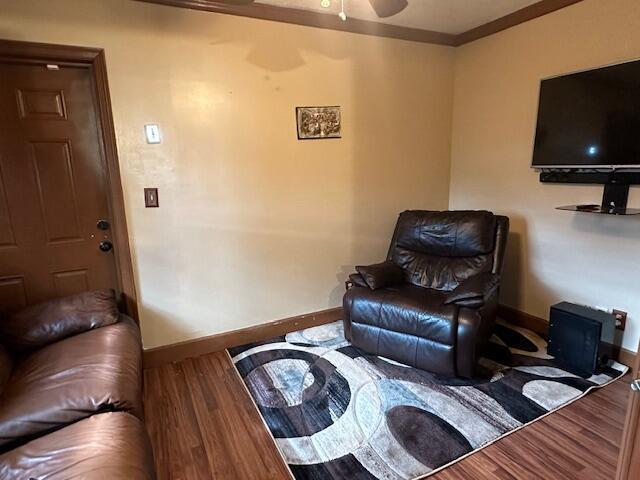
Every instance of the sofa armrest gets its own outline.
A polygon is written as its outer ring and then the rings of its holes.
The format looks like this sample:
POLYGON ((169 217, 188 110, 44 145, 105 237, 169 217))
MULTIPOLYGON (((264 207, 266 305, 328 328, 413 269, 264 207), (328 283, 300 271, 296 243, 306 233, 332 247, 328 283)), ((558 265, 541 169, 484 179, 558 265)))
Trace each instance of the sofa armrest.
POLYGON ((497 291, 500 281, 500 276, 492 273, 484 273, 470 277, 459 284, 457 288, 448 293, 444 303, 474 308, 483 306, 491 296, 497 291))
POLYGON ((402 268, 389 261, 384 262, 367 266, 356 266, 356 270, 366 284, 371 290, 375 290, 404 283, 404 272, 402 268))
POLYGON ((110 289, 83 293, 76 295, 57 299, 31 306, 15 312, 5 314, 0 320, 0 334, 3 344, 9 349, 15 352, 22 352, 38 348, 74 335, 93 329, 113 324, 118 321, 119 315, 114 291, 110 289))

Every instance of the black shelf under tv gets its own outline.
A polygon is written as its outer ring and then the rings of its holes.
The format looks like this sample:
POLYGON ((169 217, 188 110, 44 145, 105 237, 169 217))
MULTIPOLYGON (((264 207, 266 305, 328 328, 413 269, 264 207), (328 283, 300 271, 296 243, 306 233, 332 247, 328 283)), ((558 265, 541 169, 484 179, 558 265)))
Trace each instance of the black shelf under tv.
POLYGON ((556 207, 557 210, 572 211, 576 212, 589 213, 603 214, 614 215, 640 215, 640 209, 636 208, 612 208, 606 209, 599 205, 570 205, 568 206, 564 206, 556 207))
POLYGON ((608 171, 560 170, 542 170, 540 174, 540 181, 544 183, 585 184, 598 184, 605 185, 601 204, 573 205, 555 207, 559 210, 596 214, 619 215, 640 215, 640 208, 627 208, 627 203, 630 185, 640 185, 640 171, 632 171, 622 172, 613 170, 608 171))

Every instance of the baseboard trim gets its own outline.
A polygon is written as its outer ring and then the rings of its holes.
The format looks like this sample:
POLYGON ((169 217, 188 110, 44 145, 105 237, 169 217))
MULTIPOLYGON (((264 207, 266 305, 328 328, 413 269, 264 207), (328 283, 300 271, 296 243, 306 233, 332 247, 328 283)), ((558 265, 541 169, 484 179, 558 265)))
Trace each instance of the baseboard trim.
POLYGON ((505 305, 500 304, 498 308, 498 316, 512 324, 531 330, 545 338, 548 336, 548 321, 542 318, 527 313, 505 305))
MULTIPOLYGON (((267 339, 294 331, 336 321, 342 318, 342 308, 339 307, 297 316, 249 327, 145 350, 143 356, 143 362, 144 368, 150 368, 185 359, 223 350, 235 346, 267 339)), ((547 338, 548 333, 548 321, 542 318, 505 305, 498 305, 498 316, 511 323, 531 330, 547 338)), ((628 366, 633 367, 637 354, 632 351, 622 348, 619 355, 619 361, 628 366)))
POLYGON ((634 371, 636 359, 637 357, 637 353, 626 349, 625 348, 621 348, 618 359, 619 362, 629 367, 631 371, 634 371))
POLYGON ((267 323, 203 337, 145 350, 143 354, 143 364, 145 369, 155 367, 185 359, 195 357, 248 343, 264 340, 298 330, 336 321, 342 319, 342 308, 339 307, 274 321, 267 323))
MULTIPOLYGON (((503 319, 518 326, 531 330, 546 338, 548 335, 548 321, 540 317, 538 317, 505 305, 499 305, 498 310, 498 316, 503 319)), ((619 355, 618 361, 633 370, 637 354, 634 352, 621 347, 619 355)))

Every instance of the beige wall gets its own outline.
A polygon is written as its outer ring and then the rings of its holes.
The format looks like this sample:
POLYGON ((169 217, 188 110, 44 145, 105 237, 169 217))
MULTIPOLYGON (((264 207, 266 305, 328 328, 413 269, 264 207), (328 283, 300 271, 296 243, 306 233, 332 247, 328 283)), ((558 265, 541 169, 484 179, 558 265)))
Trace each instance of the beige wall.
MULTIPOLYGON (((637 0, 586 0, 575 5, 457 49, 454 97, 454 115, 450 208, 486 208, 511 216, 513 234, 510 239, 502 302, 547 319, 549 306, 560 299, 593 305, 618 307, 630 313, 630 325, 624 335, 624 347, 636 351, 640 334, 640 219, 578 214, 553 210, 560 205, 600 202, 603 187, 540 184, 536 171, 530 170, 540 80, 545 77, 640 57, 640 6, 637 0)), ((640 189, 634 188, 629 205, 640 207, 640 189)))
MULTIPOLYGON (((640 219, 579 215, 553 210, 556 205, 599 201, 602 188, 586 186, 541 185, 530 165, 540 78, 640 56, 640 9, 635 0, 589 0, 457 49, 349 34, 118 0, 0 0, 0 38, 95 46, 106 51, 146 348, 340 305, 343 281, 354 265, 383 259, 397 213, 405 208, 485 208, 510 215, 512 225, 503 302, 539 316, 546 316, 549 305, 560 299, 623 308, 632 315, 624 346, 635 351, 640 333, 640 297, 638 291, 640 264, 640 219), (344 121, 343 140, 299 142, 295 137, 295 106, 341 104, 344 121), (164 144, 150 147, 143 140, 143 124, 160 123, 164 144), (161 209, 143 209, 142 187, 159 186, 161 209), (451 134, 452 92, 455 86, 453 130, 451 134), (449 157, 451 161, 451 192, 449 201, 449 157)), ((630 205, 640 205, 640 189, 633 189, 630 205)))
POLYGON ((106 54, 140 303, 144 342, 147 348, 340 305, 344 279, 355 264, 376 262, 384 257, 397 213, 406 208, 446 209, 448 202, 453 74, 452 48, 355 35, 120 0, 0 0, 0 38, 103 47, 106 54), (344 127, 342 140, 297 141, 294 108, 306 105, 342 105, 344 127), (165 141, 159 146, 147 146, 142 135, 144 123, 159 123, 165 141), (159 187, 160 209, 143 209, 144 186, 159 187))

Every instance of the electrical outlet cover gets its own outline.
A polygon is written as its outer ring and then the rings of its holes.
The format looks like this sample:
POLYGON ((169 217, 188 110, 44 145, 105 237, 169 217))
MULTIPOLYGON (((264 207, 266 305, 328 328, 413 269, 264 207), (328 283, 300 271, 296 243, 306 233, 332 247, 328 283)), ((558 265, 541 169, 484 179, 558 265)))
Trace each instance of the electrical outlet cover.
POLYGON ((624 330, 626 326, 627 314, 628 316, 627 312, 621 310, 613 309, 612 308, 612 313, 620 323, 620 325, 616 327, 621 330, 624 330))

